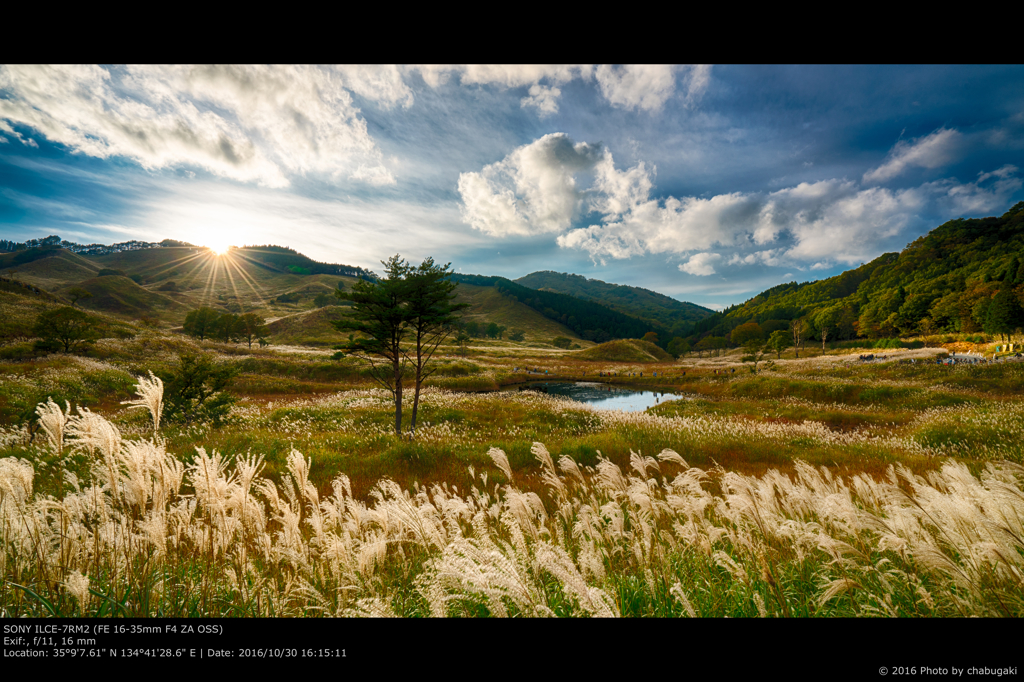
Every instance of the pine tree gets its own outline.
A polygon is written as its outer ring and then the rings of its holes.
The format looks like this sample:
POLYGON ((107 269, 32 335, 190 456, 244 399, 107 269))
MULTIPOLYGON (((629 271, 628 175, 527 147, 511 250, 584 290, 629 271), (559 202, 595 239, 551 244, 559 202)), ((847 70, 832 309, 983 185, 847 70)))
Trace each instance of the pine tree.
POLYGON ((392 394, 395 404, 395 433, 401 435, 402 413, 402 381, 407 360, 400 345, 410 332, 407 322, 409 295, 407 277, 410 267, 398 254, 383 262, 385 276, 375 281, 361 280, 353 284, 351 292, 336 291, 335 295, 340 299, 352 303, 350 315, 332 323, 339 332, 361 334, 360 338, 352 338, 343 350, 368 361, 371 367, 371 377, 392 394))
POLYGON ((408 299, 406 313, 414 350, 406 355, 414 365, 415 375, 414 401, 412 411, 410 430, 415 431, 419 399, 423 382, 435 370, 427 370, 426 366, 441 343, 458 329, 458 313, 470 305, 453 303, 454 291, 457 286, 449 277, 452 273, 449 263, 443 266, 436 265, 432 258, 427 258, 416 269, 410 268, 406 273, 406 287, 408 299))

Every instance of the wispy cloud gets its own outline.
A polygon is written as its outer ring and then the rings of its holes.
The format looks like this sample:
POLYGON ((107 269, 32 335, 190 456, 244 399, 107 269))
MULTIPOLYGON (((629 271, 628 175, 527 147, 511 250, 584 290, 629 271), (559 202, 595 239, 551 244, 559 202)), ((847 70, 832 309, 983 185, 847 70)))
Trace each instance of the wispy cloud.
POLYGON ((346 71, 308 67, 236 66, 182 67, 141 66, 110 70, 95 66, 6 66, 0 67, 0 88, 9 96, 0 100, 0 118, 29 128, 77 153, 100 158, 125 157, 150 170, 181 166, 201 168, 217 176, 274 187, 288 186, 288 174, 320 173, 333 178, 352 178, 379 185, 395 183, 345 86, 388 104, 412 101, 389 71, 350 70, 346 71))
POLYGON ((884 182, 896 177, 912 166, 932 169, 942 167, 954 161, 962 149, 964 136, 955 129, 941 128, 926 136, 916 139, 911 142, 899 141, 891 150, 886 161, 880 166, 865 173, 862 182, 869 183, 884 182))
POLYGON ((677 92, 677 78, 685 88, 682 98, 687 105, 698 102, 710 83, 712 68, 708 65, 681 66, 667 65, 531 65, 437 65, 413 67, 431 87, 437 87, 446 83, 455 75, 462 85, 498 85, 509 88, 530 86, 529 96, 520 100, 523 107, 534 107, 543 116, 557 112, 561 90, 555 86, 563 85, 577 79, 587 81, 596 78, 600 92, 610 104, 629 109, 657 111, 677 92))

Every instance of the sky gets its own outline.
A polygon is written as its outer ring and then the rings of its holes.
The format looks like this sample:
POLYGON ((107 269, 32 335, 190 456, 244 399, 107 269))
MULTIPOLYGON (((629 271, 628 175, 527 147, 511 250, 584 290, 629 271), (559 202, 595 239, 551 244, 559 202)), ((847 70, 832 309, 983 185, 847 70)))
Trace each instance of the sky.
POLYGON ((1000 215, 1024 197, 1024 66, 465 65, 433 66, 75 66, 0 65, 0 237, 17 241, 56 234, 81 244, 176 239, 214 247, 273 244, 291 247, 319 261, 356 265, 380 272, 380 262, 397 253, 415 264, 430 256, 460 272, 516 278, 543 269, 646 288, 717 310, 741 302, 776 284, 829 277, 904 246, 949 219, 1000 215))

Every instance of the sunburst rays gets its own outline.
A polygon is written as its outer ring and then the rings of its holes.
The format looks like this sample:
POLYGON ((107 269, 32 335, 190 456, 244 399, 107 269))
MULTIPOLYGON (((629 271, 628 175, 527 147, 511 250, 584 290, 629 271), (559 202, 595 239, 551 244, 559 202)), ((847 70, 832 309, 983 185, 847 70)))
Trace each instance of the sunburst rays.
POLYGON ((154 265, 141 271, 152 280, 173 271, 179 271, 181 275, 179 282, 180 288, 185 289, 198 282, 202 289, 199 299, 204 306, 212 304, 222 283, 226 283, 233 293, 235 298, 243 308, 265 307, 270 296, 251 272, 245 272, 260 264, 232 249, 221 252, 209 247, 199 247, 180 257, 154 265))

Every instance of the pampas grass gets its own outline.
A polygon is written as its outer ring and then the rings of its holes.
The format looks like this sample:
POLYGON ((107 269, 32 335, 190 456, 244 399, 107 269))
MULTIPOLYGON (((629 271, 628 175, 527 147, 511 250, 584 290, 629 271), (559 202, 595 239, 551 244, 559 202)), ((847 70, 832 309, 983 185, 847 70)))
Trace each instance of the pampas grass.
POLYGON ((924 478, 892 465, 884 478, 842 477, 798 461, 793 476, 770 470, 760 477, 691 466, 675 450, 663 449, 655 458, 632 451, 627 471, 599 454, 595 467, 583 467, 565 455, 556 460, 539 441, 530 450, 539 466, 540 494, 517 487, 507 455, 496 447, 487 451, 500 482, 487 489, 487 472, 471 470, 468 489, 442 483, 404 489, 391 479, 380 479, 366 502, 355 498, 344 473, 321 489, 310 479, 314 461, 292 447, 279 478, 265 476, 262 454, 232 458, 200 446, 190 453, 170 452, 158 432, 162 386, 154 378, 139 380, 137 407, 147 407, 153 417, 153 438, 126 438, 100 414, 47 402, 36 409, 49 449, 59 456, 68 449, 84 461, 79 474, 63 476, 60 500, 36 490, 34 463, 12 457, 0 459, 0 606, 10 616, 37 616, 53 608, 59 615, 202 616, 624 616, 1024 616, 1024 467, 1008 462, 987 462, 978 476, 952 460, 924 478))

